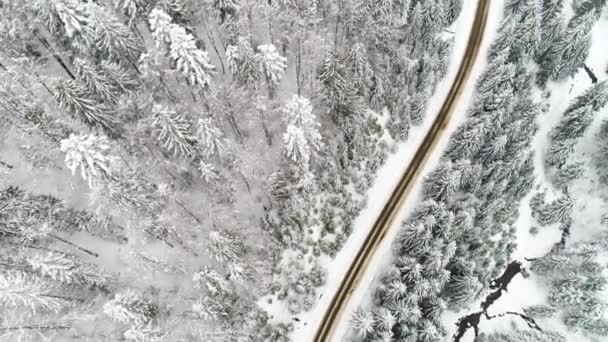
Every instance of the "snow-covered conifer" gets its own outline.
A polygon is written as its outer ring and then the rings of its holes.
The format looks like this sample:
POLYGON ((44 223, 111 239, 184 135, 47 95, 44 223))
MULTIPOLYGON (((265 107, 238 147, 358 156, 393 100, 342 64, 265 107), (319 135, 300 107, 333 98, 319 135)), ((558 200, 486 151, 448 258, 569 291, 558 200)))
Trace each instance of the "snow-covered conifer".
POLYGON ((197 139, 202 148, 203 155, 207 157, 216 155, 220 156, 225 150, 227 143, 223 133, 215 123, 211 117, 197 120, 196 135, 197 139))
POLYGON ((455 169, 450 161, 447 162, 441 163, 439 167, 433 171, 433 173, 426 179, 426 195, 427 197, 437 201, 449 201, 454 195, 457 190, 459 190, 461 183, 461 174, 460 170, 455 169))
POLYGON ((198 169, 200 173, 200 176, 205 182, 210 183, 220 178, 220 176, 214 166, 210 163, 203 160, 201 160, 198 164, 198 169))
POLYGON ((142 342, 163 342, 168 333, 164 332, 158 327, 153 325, 150 322, 144 325, 133 325, 129 327, 129 329, 124 332, 123 336, 127 341, 142 342))
POLYGON ((390 331, 396 323, 396 319, 390 310, 381 306, 374 314, 377 327, 382 331, 390 331))
POLYGON ((155 8, 148 14, 148 21, 153 38, 157 46, 164 50, 166 49, 166 45, 170 43, 169 33, 171 28, 172 22, 172 17, 160 8, 155 8))
POLYGON ((107 316, 116 321, 125 324, 140 326, 146 324, 158 314, 158 310, 157 306, 149 302, 136 292, 129 290, 115 294, 114 297, 103 305, 103 311, 107 316))
POLYGON ((572 219, 571 218, 574 206, 574 201, 567 193, 556 200, 552 202, 545 206, 539 211, 537 219, 541 225, 547 225, 558 222, 566 222, 572 219))
POLYGON ((109 277, 91 265, 84 262, 75 260, 75 258, 67 255, 55 252, 49 252, 45 254, 39 253, 27 258, 26 261, 31 268, 42 276, 47 277, 53 280, 70 285, 78 284, 90 287, 104 288, 107 286, 109 277))
POLYGON ((66 165, 74 175, 77 169, 80 169, 80 174, 88 183, 90 187, 106 178, 111 176, 111 165, 116 159, 108 154, 110 146, 106 137, 89 134, 78 135, 71 134, 68 138, 61 141, 61 151, 66 154, 65 159, 66 165))
POLYGON ((350 322, 353 327, 358 335, 364 337, 368 336, 375 331, 374 325, 375 321, 374 315, 369 311, 361 307, 358 307, 353 314, 351 318, 350 322))
POLYGON ((258 58, 260 65, 260 67, 264 72, 269 89, 274 89, 277 87, 285 72, 287 59, 280 55, 273 44, 258 45, 258 58))
POLYGON ((217 10, 220 14, 220 18, 222 23, 224 23, 227 17, 235 17, 240 7, 240 0, 213 0, 212 7, 217 10))
POLYGON ((351 72, 354 76, 354 80, 357 88, 361 94, 365 95, 369 89, 374 75, 373 70, 368 60, 367 54, 362 44, 358 43, 355 43, 349 53, 346 63, 351 72))
POLYGON ((283 137, 285 145, 285 154, 295 162, 300 163, 306 167, 310 160, 310 155, 312 151, 318 151, 323 145, 321 141, 321 135, 319 131, 319 125, 312 111, 312 105, 309 100, 298 95, 294 95, 284 108, 285 120, 287 123, 287 130, 283 137))
POLYGON ((59 296, 55 296, 51 293, 57 290, 57 286, 48 280, 29 273, 18 271, 4 271, 0 273, 0 306, 4 307, 8 310, 14 310, 20 308, 25 308, 35 314, 38 310, 58 312, 62 306, 67 303, 59 296))
POLYGON ((226 58, 231 71, 237 80, 241 85, 255 88, 257 81, 261 78, 260 60, 259 62, 260 54, 255 53, 248 37, 239 37, 238 40, 237 45, 229 45, 226 50, 226 58))
POLYGON ((211 77, 215 68, 210 62, 207 52, 198 48, 194 37, 179 25, 172 22, 173 20, 169 14, 159 8, 155 8, 150 12, 148 20, 153 37, 157 45, 164 51, 166 51, 177 69, 185 76, 190 84, 200 86, 203 90, 207 90, 211 83, 211 77))
POLYGON ((121 12, 129 18, 129 24, 132 25, 136 18, 140 16, 145 12, 148 5, 148 0, 113 0, 115 8, 121 12))
POLYGON ((130 29, 126 26, 110 11, 96 3, 86 3, 88 25, 92 33, 92 44, 99 52, 101 58, 118 61, 124 58, 129 58, 136 59, 141 49, 138 41, 134 36, 130 29))
POLYGON ((238 239, 238 237, 231 234, 213 230, 209 234, 209 242, 208 251, 212 258, 219 262, 230 261, 239 261, 243 255, 244 249, 243 244, 238 239))
POLYGON ((550 317, 554 315, 557 311, 557 309, 551 306, 540 304, 542 305, 535 305, 529 306, 525 308, 524 309, 525 314, 534 318, 539 318, 550 317))
POLYGON ((192 134, 190 130, 192 125, 184 116, 179 114, 175 111, 160 105, 155 105, 153 109, 154 119, 153 123, 155 136, 161 146, 168 152, 172 154, 176 157, 190 159, 194 154, 194 146, 196 142, 196 138, 192 134))
POLYGON ((219 301, 209 297, 205 296, 195 301, 192 305, 192 310, 195 315, 200 318, 206 320, 217 320, 224 319, 228 317, 229 313, 224 305, 219 301))
POLYGON ((207 52, 200 49, 196 46, 196 42, 194 38, 191 34, 187 33, 185 29, 177 25, 173 24, 170 29, 169 33, 170 47, 169 55, 174 62, 177 69, 188 79, 190 84, 199 86, 204 90, 208 89, 211 83, 211 77, 215 67, 210 62, 207 52))
POLYGON ((225 294, 229 294, 232 292, 226 279, 220 275, 216 271, 206 266, 200 271, 194 273, 193 277, 193 281, 196 288, 206 288, 212 296, 216 296, 225 294))
POLYGON ((111 110, 91 97, 86 88, 71 79, 67 81, 60 81, 55 84, 55 100, 59 103, 60 107, 67 111, 74 117, 80 120, 90 128, 98 128, 103 130, 112 137, 118 134, 116 125, 117 121, 111 110))
POLYGON ((86 28, 88 21, 86 9, 78 0, 37 0, 35 3, 35 7, 41 19, 45 22, 51 33, 64 33, 68 38, 72 38, 77 34, 81 32, 86 28))
POLYGON ((591 43, 591 31, 597 20, 597 12, 591 11, 581 16, 575 16, 570 22, 565 30, 558 38, 552 47, 549 53, 554 72, 551 76, 555 79, 564 79, 574 74, 583 64, 588 56, 591 43))

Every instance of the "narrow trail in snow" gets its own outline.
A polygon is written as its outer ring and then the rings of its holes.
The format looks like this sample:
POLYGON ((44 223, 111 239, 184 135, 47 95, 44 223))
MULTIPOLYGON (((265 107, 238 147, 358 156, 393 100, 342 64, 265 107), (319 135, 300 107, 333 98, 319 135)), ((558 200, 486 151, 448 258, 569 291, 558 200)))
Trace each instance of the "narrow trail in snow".
POLYGON ((415 154, 409 166, 391 195, 350 266, 322 319, 321 323, 315 335, 314 342, 330 342, 336 327, 340 320, 346 306, 368 267, 385 235, 395 218, 405 199, 420 176, 426 162, 434 150, 440 139, 444 134, 455 107, 459 100, 479 55, 489 13, 491 0, 479 0, 473 24, 463 59, 455 79, 445 100, 434 122, 415 154))
POLYGON ((493 303, 501 297, 503 292, 507 292, 507 288, 509 284, 517 274, 525 274, 525 268, 522 267, 522 263, 518 261, 511 261, 501 276, 490 281, 490 289, 495 290, 486 296, 485 300, 481 304, 481 310, 460 318, 456 324, 458 329, 453 338, 453 342, 459 342, 464 335, 470 328, 474 329, 476 338, 479 333, 479 324, 483 315, 489 320, 510 315, 518 316, 524 320, 530 328, 540 331, 543 331, 538 324, 532 318, 517 312, 509 311, 495 315, 489 315, 487 311, 493 303))

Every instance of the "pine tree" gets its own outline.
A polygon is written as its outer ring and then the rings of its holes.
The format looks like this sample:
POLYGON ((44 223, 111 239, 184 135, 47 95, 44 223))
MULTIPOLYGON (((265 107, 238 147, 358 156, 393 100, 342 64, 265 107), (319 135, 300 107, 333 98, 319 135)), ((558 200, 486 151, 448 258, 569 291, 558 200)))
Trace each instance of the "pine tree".
POLYGON ((61 151, 66 153, 65 161, 67 166, 74 175, 78 168, 83 179, 87 181, 90 187, 100 182, 104 182, 107 177, 111 177, 112 172, 110 168, 112 163, 115 162, 115 158, 109 155, 107 151, 110 147, 108 141, 105 137, 91 134, 85 134, 78 136, 71 134, 70 137, 61 141, 61 151))
POLYGON ((228 234, 227 232, 222 233, 218 231, 212 230, 209 234, 209 239, 208 252, 213 259, 219 262, 232 261, 236 261, 240 260, 244 254, 244 245, 239 241, 238 237, 232 234, 228 234))
POLYGON ((151 323, 144 325, 135 325, 131 326, 128 330, 124 332, 123 336, 127 341, 144 342, 160 342, 164 341, 168 333, 164 332, 158 327, 153 326, 151 323))
POLYGON ((200 173, 200 176, 205 182, 210 183, 221 178, 218 172, 212 164, 203 160, 201 160, 198 165, 198 169, 200 173))
POLYGON ((261 70, 262 70, 266 78, 266 82, 269 89, 269 93, 272 98, 275 90, 279 84, 286 70, 286 65, 287 59, 279 54, 274 45, 270 44, 258 46, 258 58, 261 70))
POLYGON ((61 108, 69 112, 75 118, 80 120, 89 127, 101 129, 111 137, 117 137, 119 134, 117 127, 118 123, 111 110, 91 97, 87 90, 81 85, 71 80, 67 81, 60 81, 55 84, 55 98, 61 108))
POLYGON ((206 320, 216 320, 225 319, 230 315, 226 307, 222 302, 212 298, 206 296, 196 300, 192 305, 192 310, 195 315, 200 318, 206 320))
POLYGON ((557 40, 549 53, 554 72, 550 75, 554 79, 563 79, 572 76, 583 64, 588 56, 591 43, 591 31, 597 20, 597 14, 594 10, 581 16, 576 16, 571 20, 563 33, 557 40))
POLYGON ((80 2, 76 0, 35 0, 34 7, 37 11, 39 16, 45 23, 51 33, 58 34, 64 34, 69 38, 74 38, 75 35, 82 34, 83 30, 87 29, 88 21, 88 17, 86 11, 86 7, 82 6, 80 2))
POLYGON ((112 101, 117 96, 118 91, 108 80, 106 76, 101 73, 99 69, 98 69, 87 61, 83 59, 77 58, 74 62, 74 68, 77 75, 92 93, 98 96, 104 101, 112 101))
POLYGON ((103 305, 103 311, 107 316, 116 321, 124 324, 128 324, 138 326, 144 325, 154 318, 158 313, 158 308, 155 304, 150 303, 140 295, 133 291, 127 291, 115 294, 114 297, 103 305))
POLYGON ((94 288, 106 288, 109 281, 109 277, 101 272, 92 265, 77 260, 73 257, 63 254, 55 252, 49 252, 45 254, 39 253, 27 258, 26 262, 31 268, 42 276, 47 277, 53 280, 69 285, 77 284, 94 288))
POLYGON ((197 123, 196 137, 202 148, 203 156, 210 157, 216 155, 221 156, 225 149, 227 142, 222 131, 216 126, 212 118, 204 118, 198 120, 197 123))
POLYGON ((562 118, 559 123, 551 132, 552 144, 547 154, 546 161, 549 165, 562 165, 566 162, 568 157, 573 151, 576 141, 582 137, 590 125, 593 120, 593 115, 598 111, 605 106, 608 101, 608 83, 604 81, 593 85, 581 95, 575 98, 565 111, 562 118))
POLYGON ((193 277, 193 281, 196 288, 206 288, 212 296, 215 296, 227 294, 231 294, 232 292, 226 279, 214 270, 206 266, 200 271, 194 273, 193 277))
POLYGON ((162 9, 156 8, 150 12, 148 21, 153 38, 162 51, 166 51, 178 70, 185 76, 191 85, 196 85, 207 91, 211 83, 211 77, 215 68, 210 62, 207 52, 202 50, 197 47, 194 37, 178 24, 172 23, 173 20, 170 15, 165 12, 162 9))
POLYGON ((176 25, 172 25, 169 32, 170 48, 169 55, 175 63, 176 67, 189 81, 191 85, 198 85, 204 90, 208 89, 211 83, 211 77, 215 68, 210 62, 207 52, 202 50, 197 47, 194 37, 185 31, 185 29, 176 25))
POLYGON ((175 157, 189 159, 194 156, 194 146, 196 142, 196 138, 191 134, 190 129, 192 125, 186 118, 175 111, 159 105, 155 105, 153 109, 154 118, 153 125, 156 138, 161 146, 175 157))
POLYGON ((294 95, 284 108, 285 120, 287 123, 287 130, 283 137, 285 145, 285 154, 296 163, 301 163, 306 170, 310 160, 310 155, 313 150, 318 151, 323 145, 321 141, 321 136, 318 129, 320 125, 317 121, 312 111, 312 106, 309 100, 298 95, 294 95))
POLYGON ((147 0, 115 0, 114 3, 115 8, 121 12, 129 18, 129 24, 131 27, 137 18, 139 18, 145 12, 146 12, 148 4, 147 0))
POLYGON ((23 307, 35 314, 40 310, 45 311, 58 312, 65 305, 70 303, 60 296, 52 295, 58 289, 56 285, 48 280, 29 273, 18 271, 5 271, 0 273, 0 306, 4 307, 9 310, 14 310, 23 307))
POLYGON ((448 161, 443 163, 427 178, 425 186, 425 195, 429 198, 438 201, 444 201, 449 202, 454 196, 456 191, 458 191, 461 185, 461 171, 453 168, 452 162, 448 161))
POLYGON ((446 6, 445 15, 446 23, 447 25, 451 25, 459 16, 462 10, 463 3, 463 0, 448 0, 448 5, 446 6))
POLYGON ((259 59, 260 55, 255 53, 250 42, 249 38, 243 37, 238 37, 237 45, 229 45, 226 49, 226 58, 230 69, 240 85, 248 87, 256 88, 256 84, 259 80, 261 76, 260 63, 259 59))
POLYGON ((368 336, 374 332, 374 326, 375 320, 373 314, 369 311, 368 311, 361 307, 359 307, 353 314, 350 322, 353 327, 358 335, 364 337, 368 336))
POLYGON ((554 315, 557 311, 557 309, 553 307, 546 305, 532 305, 534 306, 529 306, 525 308, 524 309, 525 314, 534 318, 539 318, 550 317, 554 315))
POLYGON ((240 0, 214 0, 212 6, 215 9, 220 13, 220 17, 221 23, 224 23, 228 17, 235 17, 237 14, 240 7, 240 0))
POLYGON ((130 29, 122 23, 109 11, 105 8, 95 3, 87 3, 86 7, 89 31, 92 34, 91 43, 99 52, 99 58, 115 61, 119 61, 124 58, 132 59, 133 60, 137 59, 141 48, 138 41, 133 35, 130 29))
POLYGON ((360 95, 366 96, 368 91, 371 87, 372 79, 374 76, 373 70, 368 60, 367 54, 362 44, 358 43, 355 43, 350 51, 345 64, 352 74, 355 82, 355 87, 357 88, 360 95))

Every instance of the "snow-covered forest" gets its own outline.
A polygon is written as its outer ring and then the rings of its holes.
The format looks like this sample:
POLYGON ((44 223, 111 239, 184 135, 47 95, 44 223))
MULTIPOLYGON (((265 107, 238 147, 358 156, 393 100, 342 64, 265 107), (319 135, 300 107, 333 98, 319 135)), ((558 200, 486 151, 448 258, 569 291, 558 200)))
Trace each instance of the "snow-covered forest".
POLYGON ((395 145, 407 139, 410 128, 421 124, 434 88, 446 73, 454 33, 447 28, 460 16, 460 0, 0 0, 0 316, 0 340, 12 341, 290 341, 291 323, 277 321, 259 305, 259 300, 282 303, 292 315, 311 309, 328 275, 319 259, 336 256, 353 229, 353 221, 366 203, 366 191, 395 145))
MULTIPOLYGON (((297 318, 316 307, 331 276, 326 263, 341 254, 369 200, 369 192, 380 169, 425 121, 439 83, 446 78, 463 5, 463 0, 0 0, 0 341, 135 341, 286 342, 294 339, 295 329, 316 329, 297 318)), ((608 340, 608 60, 604 46, 608 31, 607 0, 505 0, 492 4, 501 7, 499 22, 466 112, 432 171, 424 175, 421 199, 400 226, 391 256, 356 311, 349 316, 348 341, 594 342, 608 340)))
POLYGON ((352 314, 350 338, 355 341, 476 341, 480 342, 563 341, 602 341, 608 338, 608 272, 606 268, 608 189, 605 169, 608 138, 606 66, 608 62, 603 41, 608 33, 608 19, 604 11, 606 0, 565 1, 561 0, 506 0, 504 5, 502 22, 486 58, 488 66, 479 80, 465 121, 455 132, 438 165, 426 178, 421 202, 401 226, 398 238, 393 244, 393 259, 369 294, 369 299, 352 314))

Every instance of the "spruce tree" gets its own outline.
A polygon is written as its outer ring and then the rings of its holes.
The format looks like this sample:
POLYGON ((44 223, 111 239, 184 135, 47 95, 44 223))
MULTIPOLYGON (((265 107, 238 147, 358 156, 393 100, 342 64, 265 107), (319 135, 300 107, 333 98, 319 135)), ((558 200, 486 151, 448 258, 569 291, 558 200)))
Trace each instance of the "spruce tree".
POLYGON ((155 105, 153 109, 154 120, 152 124, 154 128, 154 134, 161 147, 176 157, 189 159, 194 156, 196 139, 190 131, 192 125, 187 118, 168 108, 160 105, 155 105))
POLYGON ((125 324, 140 326, 146 324, 158 314, 158 307, 148 301, 139 294, 133 291, 126 291, 115 294, 113 298, 106 302, 103 306, 103 311, 107 316, 116 321, 125 324))
POLYGON ((55 98, 61 108, 69 112, 75 118, 82 121, 86 125, 91 128, 97 128, 102 130, 111 137, 117 137, 119 134, 117 126, 118 122, 109 108, 92 98, 87 90, 81 85, 71 80, 67 81, 60 81, 55 84, 55 98))
POLYGON ((100 137, 92 134, 88 134, 77 136, 71 133, 70 137, 61 141, 61 151, 66 153, 65 160, 67 166, 74 175, 77 169, 79 169, 81 177, 92 187, 99 182, 103 182, 112 175, 111 164, 115 162, 115 158, 109 155, 107 151, 110 147, 107 139, 102 136, 100 137))

